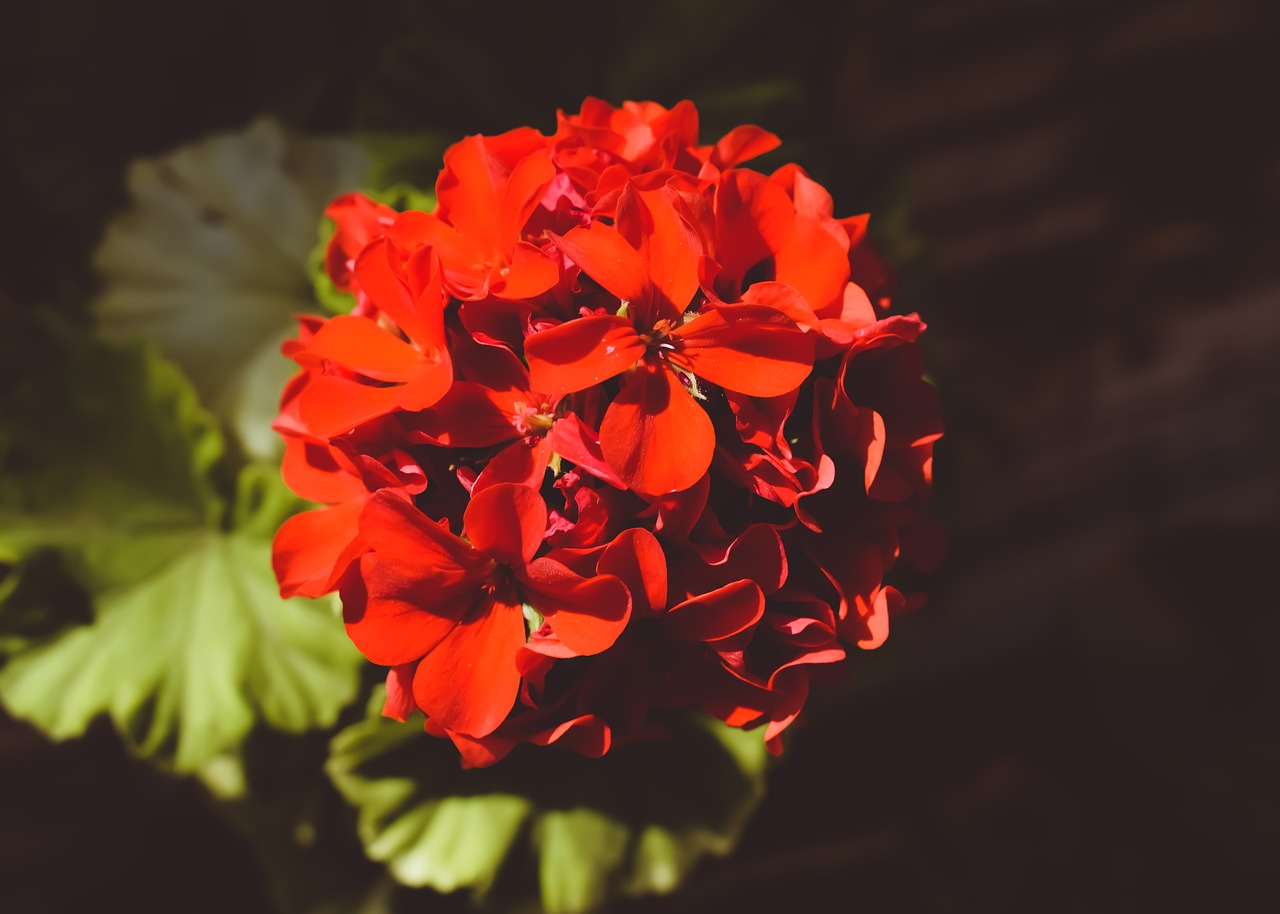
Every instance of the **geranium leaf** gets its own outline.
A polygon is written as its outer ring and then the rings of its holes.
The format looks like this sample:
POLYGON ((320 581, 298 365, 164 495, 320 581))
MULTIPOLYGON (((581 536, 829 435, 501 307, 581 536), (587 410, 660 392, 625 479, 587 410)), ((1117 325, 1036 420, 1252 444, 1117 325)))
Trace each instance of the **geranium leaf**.
POLYGON ((429 886, 443 892, 469 887, 478 899, 487 892, 532 806, 528 800, 516 795, 499 793, 477 796, 454 795, 447 785, 456 780, 458 762, 446 752, 431 752, 440 746, 415 727, 376 716, 382 700, 379 694, 369 717, 340 731, 332 741, 327 773, 344 796, 359 809, 358 830, 370 858, 386 863, 394 877, 405 886, 429 886))
POLYGON ((539 875, 542 900, 549 911, 586 911, 596 908, 606 900, 611 877, 622 864, 627 853, 630 835, 626 825, 595 809, 577 808, 568 810, 548 810, 540 816, 533 837, 539 856, 539 875))
POLYGON ((280 601, 269 563, 269 540, 204 530, 175 541, 175 554, 162 568, 98 595, 93 623, 69 630, 45 645, 22 652, 0 671, 0 693, 11 713, 35 722, 56 739, 79 735, 98 714, 109 714, 123 734, 143 753, 171 762, 176 771, 193 772, 221 753, 236 749, 259 716, 273 727, 294 732, 331 724, 355 692, 358 659, 327 604, 301 600, 280 601))
POLYGON ((178 370, 143 347, 113 347, 74 336, 54 322, 32 314, 15 320, 14 334, 0 342, 0 551, 19 563, 41 549, 56 549, 84 585, 94 590, 139 577, 138 561, 159 566, 171 556, 169 531, 218 525, 226 510, 213 473, 225 450, 216 420, 201 407, 190 384, 178 370), (136 563, 122 565, 113 552, 134 537, 155 538, 148 551, 130 544, 136 563))
POLYGON ((703 855, 729 853, 763 793, 764 750, 761 733, 732 729, 699 715, 679 722, 673 741, 617 747, 602 759, 586 759, 570 752, 521 747, 491 768, 461 770, 454 747, 414 726, 380 718, 381 694, 375 694, 368 718, 339 732, 332 742, 328 771, 339 791, 358 809, 360 836, 370 857, 385 863, 399 882, 446 892, 469 887, 477 899, 500 898, 525 903, 535 899, 551 914, 592 910, 616 895, 671 891, 703 855))
POLYGON ((190 376, 204 403, 221 417, 244 450, 258 457, 279 457, 279 439, 268 428, 278 408, 278 392, 296 367, 279 353, 280 342, 294 330, 296 313, 315 311, 306 269, 317 221, 330 198, 361 186, 370 166, 366 151, 350 139, 298 136, 270 118, 260 118, 243 130, 210 136, 156 158, 133 161, 127 174, 131 208, 107 225, 93 261, 104 286, 92 305, 100 334, 114 341, 150 340, 190 376))
MULTIPOLYGON (((359 661, 330 605, 280 600, 270 563, 270 534, 284 517, 303 506, 267 467, 253 465, 242 470, 231 510, 219 489, 223 437, 182 374, 144 348, 114 348, 30 322, 22 339, 46 361, 29 365, 0 401, 0 557, 16 566, 17 584, 5 587, 0 643, 9 656, 0 672, 0 696, 12 713, 36 723, 57 739, 79 735, 97 715, 107 713, 136 749, 182 771, 196 771, 217 756, 233 752, 257 719, 290 732, 331 724, 355 693, 359 661), (79 605, 63 597, 68 587, 79 590, 79 605)), ((20 359, 30 359, 19 345, 6 346, 20 359)))

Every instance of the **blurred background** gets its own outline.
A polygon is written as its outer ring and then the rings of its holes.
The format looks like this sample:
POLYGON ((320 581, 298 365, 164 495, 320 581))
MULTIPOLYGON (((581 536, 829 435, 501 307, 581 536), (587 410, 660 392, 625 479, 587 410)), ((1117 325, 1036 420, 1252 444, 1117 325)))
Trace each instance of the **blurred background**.
MULTIPOLYGON (((126 204, 126 164, 269 113, 302 132, 429 131, 447 140, 526 124, 552 132, 556 107, 576 110, 584 96, 697 103, 708 142, 740 122, 759 123, 785 140, 764 166, 796 160, 834 195, 838 216, 871 210, 873 235, 902 278, 896 308, 924 316, 926 361, 942 398, 948 433, 937 449, 935 515, 951 536, 950 558, 938 575, 900 583, 929 591, 929 605, 899 620, 882 650, 853 657, 846 682, 814 697, 736 854, 704 864, 676 896, 619 903, 617 911, 809 910, 828 905, 871 912, 1271 910, 1280 844, 1280 672, 1268 655, 1280 638, 1280 603, 1272 576, 1280 546, 1280 149, 1276 142, 1277 14, 1262 0, 860 0, 839 4, 652 0, 606 4, 337 3, 225 0, 203 4, 18 3, 7 7, 0 50, 0 198, 6 202, 0 260, 0 312, 34 301, 81 301, 95 287, 90 258, 108 220, 126 204)), ((0 907, 13 912, 64 912, 125 898, 133 911, 269 911, 262 873, 198 788, 133 763, 108 727, 56 746, 22 723, 0 716, 0 907)), ((465 910, 465 901, 422 892, 413 910, 465 910)))

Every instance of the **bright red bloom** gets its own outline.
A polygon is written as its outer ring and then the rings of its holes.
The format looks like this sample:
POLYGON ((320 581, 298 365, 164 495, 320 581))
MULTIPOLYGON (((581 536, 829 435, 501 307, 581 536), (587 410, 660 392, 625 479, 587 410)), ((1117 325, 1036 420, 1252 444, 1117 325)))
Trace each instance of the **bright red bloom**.
POLYGON ((617 228, 600 223, 572 231, 556 243, 584 271, 623 303, 617 314, 589 315, 531 335, 524 343, 534 385, 558 395, 582 390, 629 371, 628 377, 601 422, 601 446, 607 463, 637 492, 654 495, 686 489, 702 477, 711 461, 715 437, 710 418, 692 397, 696 377, 728 390, 763 397, 782 395, 799 386, 810 371, 813 342, 784 314, 768 307, 745 304, 694 312, 700 244, 694 231, 677 211, 674 190, 666 186, 649 191, 624 192, 617 228))
POLYGON ((448 391, 454 376, 444 334, 444 298, 438 259, 431 248, 422 248, 410 256, 384 237, 367 244, 356 260, 354 275, 363 293, 381 315, 393 322, 400 332, 389 331, 376 320, 354 315, 342 315, 329 319, 305 342, 291 346, 285 351, 314 373, 298 396, 299 417, 309 433, 321 439, 337 436, 363 423, 399 410, 416 411, 433 405, 448 391))
POLYGON ((337 226, 325 260, 333 284, 356 299, 348 316, 299 319, 299 337, 284 348, 302 369, 287 387, 276 427, 286 438, 284 479, 295 492, 324 506, 288 519, 276 537, 273 560, 283 593, 316 596, 339 589, 350 638, 371 661, 388 666, 385 715, 401 720, 424 712, 427 732, 452 740, 466 765, 492 765, 521 743, 563 747, 594 758, 620 743, 664 737, 669 713, 696 707, 736 727, 757 728, 775 753, 824 669, 843 661, 848 647, 874 648, 886 638, 891 617, 923 601, 884 582, 899 559, 927 572, 941 561, 944 539, 924 513, 941 424, 936 393, 922 377, 918 316, 885 315, 894 281, 866 239, 867 217, 836 218, 830 194, 795 164, 763 174, 741 164, 778 146, 778 137, 757 127, 740 126, 712 145, 700 145, 694 105, 586 100, 578 114, 561 113, 551 138, 529 128, 465 138, 445 152, 435 211, 398 213, 357 194, 338 199, 328 209, 337 226))
POLYGON ((551 558, 535 558, 546 528, 546 507, 535 489, 502 483, 473 496, 463 518, 466 541, 429 519, 405 500, 379 492, 370 498, 360 517, 360 536, 369 551, 360 557, 360 579, 342 589, 348 632, 361 651, 373 661, 390 665, 419 661, 412 691, 417 705, 442 727, 475 737, 490 734, 510 711, 521 681, 514 653, 526 640, 523 605, 531 604, 571 653, 587 656, 607 649, 625 626, 631 608, 627 588, 616 578, 605 574, 585 579, 551 558))
POLYGON ((529 299, 549 290, 559 280, 558 262, 523 237, 523 228, 556 173, 541 134, 525 128, 492 138, 473 135, 454 145, 445 154, 445 167, 437 183, 438 208, 434 214, 414 213, 398 222, 392 234, 407 247, 430 246, 440 255, 448 291, 462 300, 476 300, 491 294, 504 299, 529 299))

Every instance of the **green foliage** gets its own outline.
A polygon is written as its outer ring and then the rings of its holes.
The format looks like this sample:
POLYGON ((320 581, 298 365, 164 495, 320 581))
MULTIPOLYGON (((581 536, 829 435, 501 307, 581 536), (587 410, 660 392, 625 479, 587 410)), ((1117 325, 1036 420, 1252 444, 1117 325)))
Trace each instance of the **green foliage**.
POLYGON ((279 522, 303 505, 285 490, 274 469, 250 464, 230 483, 220 431, 181 373, 146 349, 113 347, 64 334, 58 327, 35 320, 5 346, 22 363, 0 411, 0 555, 14 567, 0 597, 0 645, 9 655, 0 672, 0 695, 11 712, 35 723, 56 739, 79 735, 97 715, 106 713, 139 752, 189 773, 236 749, 257 720, 290 732, 332 724, 355 693, 358 658, 328 604, 279 598, 270 564, 270 537, 279 522), (87 613, 67 599, 69 581, 88 599, 87 613))
POLYGON ((89 587, 107 586, 139 572, 113 563, 111 552, 126 539, 161 536, 148 553, 158 565, 165 560, 165 531, 219 523, 223 509, 214 470, 224 450, 215 419, 201 408, 193 391, 177 369, 141 347, 116 348, 71 337, 58 325, 34 318, 20 322, 3 344, 3 391, 0 395, 0 549, 20 562, 42 547, 60 550, 89 587))
POLYGON ((359 811, 359 832, 369 857, 385 862, 399 882, 447 892, 470 887, 476 900, 538 895, 546 912, 588 912, 615 895, 671 891, 704 854, 728 854, 763 792, 764 749, 760 733, 732 729, 702 716, 680 722, 673 741, 622 746, 597 761, 554 749, 522 748, 489 769, 461 770, 456 751, 447 741, 428 736, 417 726, 380 718, 381 695, 375 695, 368 718, 340 731, 332 743, 328 771, 338 789, 359 811), (520 884, 521 860, 531 860, 538 885, 520 884))
MULTIPOLYGON (((298 600, 280 601, 269 564, 269 541, 208 530, 177 541, 177 551, 164 565, 130 585, 114 587, 98 597, 95 620, 14 658, 0 673, 0 691, 12 713, 35 722, 56 739, 79 735, 100 712, 109 714, 126 737, 144 754, 169 759, 178 771, 196 771, 219 754, 236 749, 258 717, 276 728, 293 731, 332 724, 355 690, 354 668, 345 634, 325 606, 298 600)), ((122 550, 121 558, 135 567, 141 565, 122 550)))

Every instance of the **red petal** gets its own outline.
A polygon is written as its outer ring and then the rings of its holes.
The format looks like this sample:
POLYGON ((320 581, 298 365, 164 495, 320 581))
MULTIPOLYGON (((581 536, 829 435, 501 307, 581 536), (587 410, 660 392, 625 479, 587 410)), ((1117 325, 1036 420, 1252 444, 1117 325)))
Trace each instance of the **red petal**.
POLYGON ((328 445, 311 442, 299 437, 287 436, 284 440, 285 449, 282 464, 282 477, 292 492, 310 501, 333 504, 364 495, 366 488, 356 470, 345 455, 328 445))
POLYGON ((411 688, 412 677, 416 667, 415 662, 393 666, 388 672, 386 679, 386 696, 381 715, 405 723, 411 714, 418 709, 413 699, 411 688))
POLYGON ((842 308, 844 288, 849 279, 849 264, 847 251, 817 219, 797 216, 786 244, 775 255, 775 279, 795 286, 820 316, 829 317, 839 316, 842 308))
POLYGON ((360 536, 383 557, 417 569, 416 578, 429 580, 442 599, 450 599, 459 594, 470 592, 482 575, 490 560, 446 528, 434 522, 415 507, 410 501, 391 490, 381 490, 370 496, 360 518, 360 536))
MULTIPOLYGON (((676 191, 664 186, 654 190, 634 192, 645 210, 642 252, 649 275, 653 299, 647 319, 678 318, 689 306, 694 295, 698 290, 698 265, 703 249, 697 234, 677 211, 674 204, 676 191)), ((630 195, 625 190, 620 203, 619 224, 626 218, 624 204, 630 195)))
POLYGON ((640 366, 606 411, 601 427, 601 448, 607 462, 631 488, 642 494, 661 495, 686 489, 698 482, 708 469, 714 452, 715 436, 710 418, 667 369, 645 362, 640 366))
POLYGON ((356 647, 372 662, 385 665, 396 665, 414 661, 433 649, 458 623, 459 618, 469 607, 462 600, 440 601, 435 587, 421 575, 419 566, 385 558, 368 552, 360 558, 360 575, 345 578, 340 589, 347 632, 356 647))
POLYGON ((631 594, 633 614, 639 617, 649 616, 665 608, 667 599, 667 570, 665 556, 657 539, 644 528, 630 528, 621 532, 602 554, 597 567, 598 573, 614 575, 624 582, 631 594))
POLYGON ((352 315, 341 315, 329 319, 306 347, 306 352, 334 362, 367 377, 386 382, 402 382, 411 378, 423 357, 413 346, 379 326, 375 321, 352 315))
POLYGON ((570 412, 554 421, 547 438, 554 451, 597 478, 619 489, 625 489, 626 485, 608 465, 601 450, 598 434, 588 426, 575 414, 570 412))
POLYGON ((499 298, 510 300, 530 299, 549 290, 560 280, 559 261, 548 256, 531 244, 521 241, 514 247, 509 266, 501 268, 496 281, 492 282, 490 288, 493 295, 499 298))
POLYGON ((562 237, 553 235, 552 239, 558 248, 594 280, 612 294, 627 302, 647 301, 649 277, 642 255, 626 241, 617 229, 599 222, 593 222, 584 228, 574 228, 562 237))
POLYGON ((347 432, 363 423, 397 410, 400 391, 399 386, 375 387, 334 375, 315 376, 297 397, 300 418, 309 434, 321 439, 330 439, 347 432))
POLYGON ((473 496, 464 513, 464 529, 474 548, 513 568, 525 566, 532 560, 544 538, 547 519, 546 505, 538 491, 526 486, 503 483, 491 486, 473 496))
POLYGON ((628 320, 614 315, 596 315, 574 319, 528 336, 525 341, 525 352, 530 368, 530 384, 533 389, 553 395, 559 395, 583 390, 618 374, 635 364, 645 353, 646 345, 628 320))
POLYGON ((476 479, 471 489, 473 497, 480 492, 496 484, 509 483, 537 490, 543 482, 552 454, 552 447, 545 436, 528 436, 513 442, 492 457, 476 479))
POLYGON ((743 125, 735 128, 715 144, 710 161, 720 169, 728 168, 777 148, 782 141, 774 134, 753 125, 743 125))
MULTIPOLYGON (((520 236, 522 229, 557 172, 546 149, 542 148, 522 158, 512 170, 503 188, 498 221, 500 251, 505 254, 520 236)), ((504 297, 524 297, 513 295, 504 297)))
POLYGON ((674 637, 684 641, 709 642, 731 637, 753 626, 763 616, 765 599, 758 585, 749 580, 739 580, 674 606, 664 616, 668 632, 674 637))
POLYGON ((441 342, 433 338, 428 326, 419 315, 414 296, 399 269, 400 250, 385 237, 377 239, 364 248, 356 259, 355 275, 361 291, 380 310, 386 313, 410 338, 424 342, 441 342))
POLYGON ((750 306, 725 306, 701 314, 671 335, 682 344, 672 358, 673 363, 685 362, 692 373, 724 388, 751 396, 768 397, 780 396, 797 388, 811 372, 813 360, 813 339, 780 313, 769 309, 750 306))
POLYGON ((428 437, 431 443, 446 447, 489 447, 521 437, 513 422, 516 401, 523 400, 527 402, 529 396, 510 391, 496 391, 484 385, 468 381, 455 381, 444 397, 412 419, 412 430, 428 437))
POLYGON ((531 603, 543 616, 560 641, 576 654, 585 656, 599 653, 611 647, 626 626, 630 613, 631 602, 627 587, 616 577, 601 574, 588 578, 581 577, 560 563, 548 558, 542 558, 533 562, 520 577, 522 585, 531 603))
POLYGON ((457 227, 461 235, 474 240, 475 244, 486 253, 494 251, 500 246, 500 190, 498 186, 501 164, 493 160, 485 146, 485 137, 473 134, 452 145, 444 155, 442 171, 437 181, 437 196, 441 198, 451 224, 457 227))
POLYGON ((490 255, 474 238, 460 233, 454 226, 445 223, 433 214, 409 210, 398 218, 392 236, 407 246, 429 248, 439 257, 443 282, 453 294, 465 300, 483 298, 487 293, 491 270, 483 264, 490 255))
POLYGON ((358 534, 358 520, 364 505, 363 496, 330 507, 301 513, 288 518, 278 530, 273 541, 272 565, 280 585, 281 596, 287 598, 295 595, 318 597, 333 590, 338 579, 355 555, 345 555, 358 534))
POLYGON ((440 726, 474 737, 485 737, 500 725, 515 703, 521 677, 515 663, 515 655, 526 639, 521 606, 492 601, 456 626, 419 664, 413 683, 414 697, 419 707, 440 726))
POLYGON ((794 205, 783 189, 752 170, 732 170, 725 175, 716 190, 715 201, 717 247, 716 258, 739 284, 753 266, 772 259, 773 253, 785 244, 795 220, 794 205))

